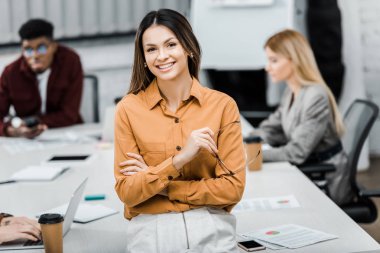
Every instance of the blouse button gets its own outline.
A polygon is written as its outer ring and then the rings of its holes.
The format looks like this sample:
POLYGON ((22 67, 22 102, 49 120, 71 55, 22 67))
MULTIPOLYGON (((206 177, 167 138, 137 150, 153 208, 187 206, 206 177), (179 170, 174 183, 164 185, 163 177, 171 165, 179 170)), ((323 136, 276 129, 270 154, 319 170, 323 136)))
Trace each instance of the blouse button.
POLYGON ((177 151, 180 151, 181 149, 180 145, 179 147, 178 145, 176 148, 177 151))
POLYGON ((179 123, 179 119, 177 118, 175 118, 175 123, 179 123))
POLYGON ((174 178, 172 176, 168 176, 168 180, 172 180, 174 178))

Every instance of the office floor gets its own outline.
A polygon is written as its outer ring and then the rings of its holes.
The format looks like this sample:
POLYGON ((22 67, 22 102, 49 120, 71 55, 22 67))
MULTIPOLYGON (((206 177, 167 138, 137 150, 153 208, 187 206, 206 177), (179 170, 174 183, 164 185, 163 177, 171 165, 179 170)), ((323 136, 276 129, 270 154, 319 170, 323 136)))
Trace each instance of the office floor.
MULTIPOLYGON (((358 181, 365 186, 371 189, 380 188, 380 157, 375 157, 377 158, 371 158, 371 164, 370 168, 366 171, 364 172, 360 172, 358 175, 358 181)), ((380 218, 379 216, 376 221, 374 223, 370 224, 360 224, 360 226, 372 236, 376 241, 380 243, 380 218)), ((374 198, 374 202, 376 203, 377 208, 380 212, 380 198, 374 198)), ((380 213, 379 214, 380 217, 380 213)))

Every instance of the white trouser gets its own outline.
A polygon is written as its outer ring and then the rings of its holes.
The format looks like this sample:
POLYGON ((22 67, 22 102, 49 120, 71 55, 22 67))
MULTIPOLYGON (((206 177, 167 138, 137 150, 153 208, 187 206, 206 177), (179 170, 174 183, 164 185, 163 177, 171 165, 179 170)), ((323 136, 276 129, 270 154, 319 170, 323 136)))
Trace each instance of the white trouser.
POLYGON ((129 222, 127 229, 127 253, 177 253, 188 252, 207 253, 238 252, 235 235, 236 219, 233 215, 221 209, 209 208, 203 207, 203 208, 191 210, 181 213, 174 212, 161 214, 142 214, 135 217, 129 222))

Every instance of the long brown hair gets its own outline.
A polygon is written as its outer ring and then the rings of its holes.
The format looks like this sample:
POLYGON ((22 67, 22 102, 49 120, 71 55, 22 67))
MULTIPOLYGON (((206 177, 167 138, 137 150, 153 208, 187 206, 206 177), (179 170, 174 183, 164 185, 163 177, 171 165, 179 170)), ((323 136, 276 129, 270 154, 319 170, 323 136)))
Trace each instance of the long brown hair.
POLYGON ((143 18, 136 33, 135 42, 134 61, 132 71, 132 75, 130 87, 128 93, 137 94, 140 90, 145 90, 154 79, 155 77, 148 68, 144 66, 145 60, 142 42, 142 36, 147 29, 153 25, 162 25, 170 29, 175 35, 184 49, 192 57, 188 57, 188 66, 190 75, 198 79, 199 70, 200 66, 201 50, 198 42, 187 19, 181 14, 173 10, 167 9, 161 9, 157 11, 151 11, 143 18))
POLYGON ((320 84, 327 90, 329 102, 333 111, 333 117, 336 130, 339 136, 342 136, 344 132, 344 124, 334 96, 324 80, 319 70, 312 50, 308 42, 304 36, 297 31, 286 29, 270 37, 265 44, 264 48, 268 47, 274 52, 283 56, 290 60, 293 63, 296 80, 302 85, 320 84))

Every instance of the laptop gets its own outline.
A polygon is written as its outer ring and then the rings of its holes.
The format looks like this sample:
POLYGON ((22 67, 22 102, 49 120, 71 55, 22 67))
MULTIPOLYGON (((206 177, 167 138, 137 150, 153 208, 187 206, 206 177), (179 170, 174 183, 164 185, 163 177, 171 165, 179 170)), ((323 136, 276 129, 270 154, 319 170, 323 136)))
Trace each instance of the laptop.
POLYGON ((103 124, 101 140, 107 142, 113 142, 114 140, 114 119, 116 107, 115 106, 111 106, 106 108, 103 124))
MULTIPOLYGON (((75 214, 78 208, 80 202, 88 179, 86 178, 77 188, 74 192, 71 198, 66 212, 64 216, 63 229, 63 236, 65 236, 69 231, 73 222, 75 214)), ((30 240, 16 240, 10 242, 4 243, 0 245, 0 251, 11 250, 17 250, 36 249, 40 249, 44 248, 43 242, 39 241, 35 242, 30 240)))

